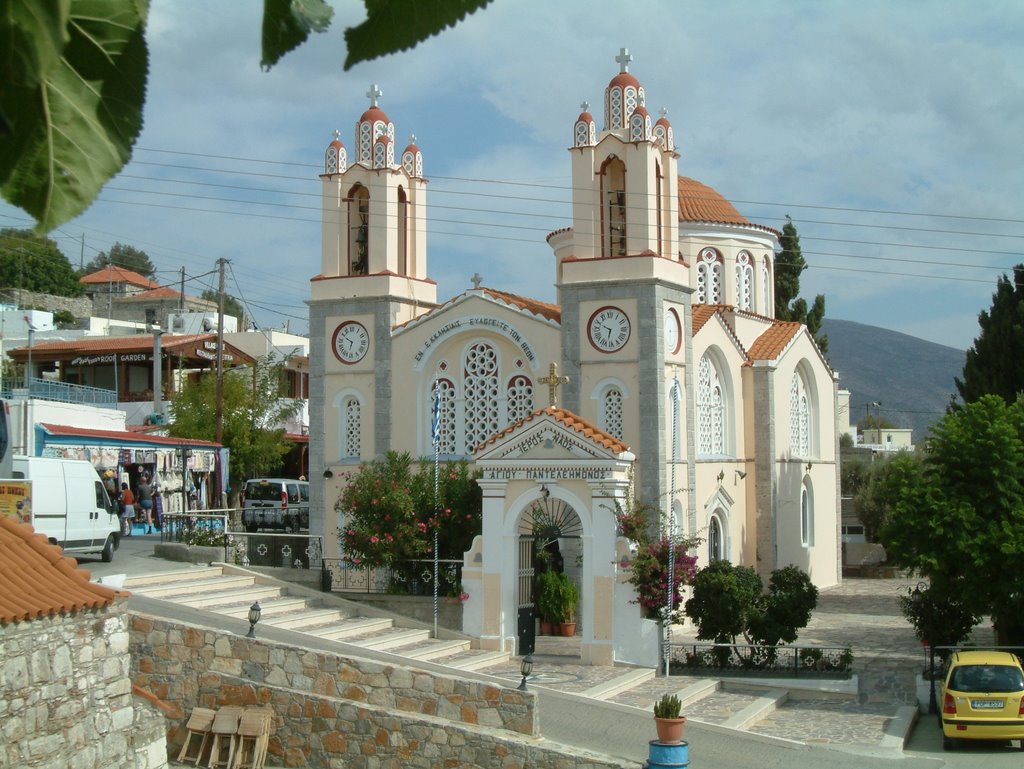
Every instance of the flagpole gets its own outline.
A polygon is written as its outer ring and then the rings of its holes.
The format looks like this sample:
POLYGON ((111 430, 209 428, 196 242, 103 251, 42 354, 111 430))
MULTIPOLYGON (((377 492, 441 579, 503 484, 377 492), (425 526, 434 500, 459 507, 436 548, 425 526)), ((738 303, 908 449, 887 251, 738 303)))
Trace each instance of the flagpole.
POLYGON ((432 413, 432 439, 434 451, 434 516, 433 539, 433 610, 434 636, 436 640, 438 633, 438 615, 439 611, 438 598, 439 567, 438 556, 439 538, 438 534, 440 513, 439 498, 439 460, 440 438, 440 391, 439 382, 435 379, 434 386, 432 413))

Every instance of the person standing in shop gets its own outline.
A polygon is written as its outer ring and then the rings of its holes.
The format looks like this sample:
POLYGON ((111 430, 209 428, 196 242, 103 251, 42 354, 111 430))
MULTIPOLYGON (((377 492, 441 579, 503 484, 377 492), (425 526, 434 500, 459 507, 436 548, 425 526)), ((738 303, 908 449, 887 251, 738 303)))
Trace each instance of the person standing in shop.
POLYGON ((120 499, 123 509, 123 519, 125 526, 126 532, 125 536, 133 536, 133 527, 135 519, 135 496, 125 481, 121 485, 120 499))
POLYGON ((140 517, 146 528, 145 534, 152 534, 153 521, 152 517, 153 505, 153 488, 150 484, 148 474, 143 474, 139 483, 136 488, 136 495, 140 512, 140 517))

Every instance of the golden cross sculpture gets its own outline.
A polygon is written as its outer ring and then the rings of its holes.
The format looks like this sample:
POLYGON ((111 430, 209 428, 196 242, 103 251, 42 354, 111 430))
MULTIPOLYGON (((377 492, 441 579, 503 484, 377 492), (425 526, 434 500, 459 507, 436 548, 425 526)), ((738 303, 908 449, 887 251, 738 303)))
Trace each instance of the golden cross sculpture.
POLYGON ((547 384, 549 388, 550 407, 557 407, 557 388, 562 384, 568 383, 571 379, 567 376, 558 376, 558 367, 556 363, 551 363, 549 367, 549 375, 538 379, 539 384, 547 384))

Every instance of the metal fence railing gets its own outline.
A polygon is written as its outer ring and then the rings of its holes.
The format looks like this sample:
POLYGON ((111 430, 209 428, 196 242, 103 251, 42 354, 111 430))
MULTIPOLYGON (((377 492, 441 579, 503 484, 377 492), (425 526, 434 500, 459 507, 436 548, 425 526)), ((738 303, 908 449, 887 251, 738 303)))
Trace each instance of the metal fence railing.
MULTIPOLYGON (((323 590, 330 591, 425 596, 433 596, 433 560, 426 559, 398 562, 386 567, 368 567, 351 565, 340 559, 324 558, 323 563, 323 590)), ((438 595, 443 596, 457 596, 461 594, 462 560, 450 559, 438 559, 438 595)))
POLYGON ((3 397, 9 399, 30 398, 76 404, 82 404, 108 408, 117 408, 117 393, 113 390, 55 381, 39 378, 30 378, 28 388, 22 388, 6 386, 3 391, 3 397))
POLYGON ((848 678, 852 674, 853 656, 851 647, 809 646, 788 645, 780 646, 752 645, 745 644, 683 643, 673 642, 671 646, 669 674, 687 674, 697 671, 710 671, 798 677, 804 676, 848 678))
POLYGON ((318 535, 295 533, 288 534, 264 532, 251 533, 231 529, 230 522, 236 510, 219 510, 193 511, 186 513, 165 513, 162 517, 161 541, 222 548, 224 561, 242 566, 255 566, 318 569, 322 568, 323 538, 318 535))

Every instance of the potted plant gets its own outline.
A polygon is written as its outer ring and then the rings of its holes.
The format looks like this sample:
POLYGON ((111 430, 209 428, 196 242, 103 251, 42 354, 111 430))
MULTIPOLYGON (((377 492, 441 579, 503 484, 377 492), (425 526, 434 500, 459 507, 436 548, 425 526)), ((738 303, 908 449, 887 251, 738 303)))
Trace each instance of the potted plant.
POLYGON ((665 744, 681 744, 686 718, 681 715, 681 702, 676 695, 664 694, 654 705, 654 713, 658 742, 665 744))
POLYGON ((540 616, 541 634, 552 634, 552 624, 560 622, 561 606, 561 600, 560 595, 561 585, 556 572, 548 570, 540 572, 537 576, 537 586, 538 594, 537 601, 538 611, 540 616))
POLYGON ((576 609, 579 599, 579 588, 565 573, 558 574, 560 585, 559 595, 560 599, 560 610, 559 614, 560 634, 567 637, 575 636, 576 624, 576 609))

